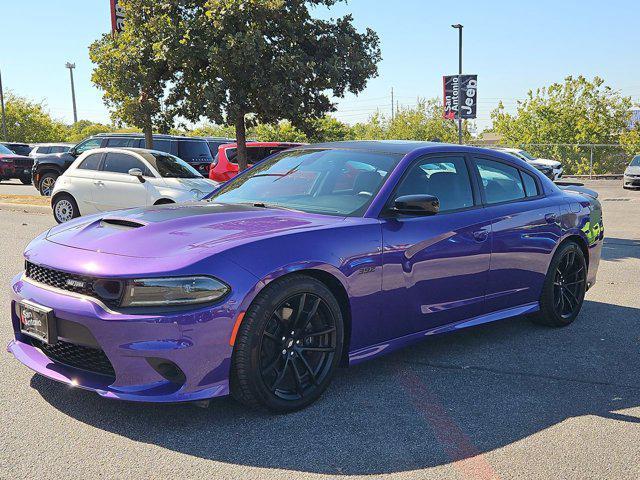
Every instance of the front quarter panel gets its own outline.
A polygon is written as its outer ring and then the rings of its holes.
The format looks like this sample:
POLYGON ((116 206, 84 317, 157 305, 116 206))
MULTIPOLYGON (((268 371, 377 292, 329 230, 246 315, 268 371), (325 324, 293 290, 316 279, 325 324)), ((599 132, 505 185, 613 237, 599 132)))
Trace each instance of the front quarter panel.
POLYGON ((248 308, 251 302, 264 286, 283 275, 304 270, 320 270, 333 275, 342 285, 347 294, 351 313, 351 350, 366 345, 372 344, 385 338, 385 326, 379 323, 381 306, 380 295, 382 275, 381 240, 381 229, 379 221, 374 219, 348 218, 340 226, 274 237, 241 246, 228 252, 228 257, 260 279, 255 288, 244 300, 242 310, 248 308))

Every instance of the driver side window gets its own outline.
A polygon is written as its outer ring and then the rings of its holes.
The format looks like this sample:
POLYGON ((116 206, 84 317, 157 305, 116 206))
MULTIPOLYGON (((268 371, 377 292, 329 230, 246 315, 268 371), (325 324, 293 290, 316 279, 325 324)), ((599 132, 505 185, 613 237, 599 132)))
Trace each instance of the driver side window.
POLYGON ((411 167, 407 174, 401 181, 396 191, 395 198, 407 195, 428 194, 437 197, 440 203, 440 212, 444 212, 472 207, 474 203, 470 177, 464 157, 460 156, 447 156, 443 157, 428 157, 411 167))

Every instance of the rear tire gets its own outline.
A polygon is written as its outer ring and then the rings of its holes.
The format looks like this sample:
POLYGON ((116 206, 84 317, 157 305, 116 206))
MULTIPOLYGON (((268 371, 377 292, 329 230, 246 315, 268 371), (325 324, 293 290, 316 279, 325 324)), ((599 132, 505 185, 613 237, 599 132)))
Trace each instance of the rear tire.
POLYGON ((574 241, 563 244, 558 250, 551 261, 544 283, 540 301, 540 311, 531 318, 536 323, 549 326, 558 327, 566 326, 572 323, 580 312, 586 291, 586 282, 587 266, 583 251, 574 241))
POLYGON ((341 309, 335 297, 323 283, 306 275, 294 274, 272 282, 258 295, 246 313, 236 337, 230 377, 230 390, 235 399, 248 406, 280 413, 291 412, 304 408, 318 399, 328 386, 340 361, 343 347, 344 331, 341 309))
POLYGON ((59 175, 55 173, 45 173, 41 178, 39 184, 38 189, 41 195, 46 196, 51 196, 55 183, 59 175))
POLYGON ((52 200, 52 207, 55 220, 59 223, 64 223, 80 216, 79 209, 75 200, 70 194, 59 194, 52 200))

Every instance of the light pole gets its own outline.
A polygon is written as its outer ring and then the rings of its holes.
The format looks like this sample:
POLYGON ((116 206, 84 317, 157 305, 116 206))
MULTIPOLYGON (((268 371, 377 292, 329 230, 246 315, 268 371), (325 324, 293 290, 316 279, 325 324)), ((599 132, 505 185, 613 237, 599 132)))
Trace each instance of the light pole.
POLYGON ((75 63, 73 63, 67 62, 65 66, 65 67, 69 69, 70 74, 71 88, 73 108, 73 111, 74 123, 77 123, 78 119, 77 118, 77 112, 76 105, 75 90, 74 85, 73 70, 75 67, 75 63))
POLYGON ((3 90, 1 72, 0 75, 0 102, 1 108, 2 124, 3 140, 8 141, 9 139, 7 133, 6 121, 5 114, 5 110, 3 90))
POLYGON ((462 37, 463 25, 459 24, 453 24, 451 28, 457 29, 459 33, 459 60, 458 83, 458 107, 457 112, 458 130, 458 134, 459 144, 463 144, 462 125, 461 111, 462 99, 462 37))

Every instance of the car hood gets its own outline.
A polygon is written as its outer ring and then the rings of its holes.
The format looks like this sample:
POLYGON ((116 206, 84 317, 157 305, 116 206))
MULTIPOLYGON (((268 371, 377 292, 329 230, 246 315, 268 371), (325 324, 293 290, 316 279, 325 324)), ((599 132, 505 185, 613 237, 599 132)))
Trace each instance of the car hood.
POLYGON ((630 174, 633 175, 640 175, 640 166, 634 166, 629 166, 626 168, 624 173, 628 175, 630 174))
POLYGON ((31 160, 31 158, 27 156, 25 156, 14 154, 0 154, 0 158, 7 159, 15 160, 24 159, 31 160))
POLYGON ((278 209, 261 208, 252 206, 203 202, 192 202, 112 212, 77 219, 53 228, 46 235, 47 241, 79 249, 139 258, 154 258, 181 255, 210 255, 245 243, 304 230, 324 228, 344 222, 344 218, 278 209))
POLYGON ((561 162, 554 160, 541 158, 537 158, 529 163, 547 166, 554 168, 558 168, 562 166, 561 162))

